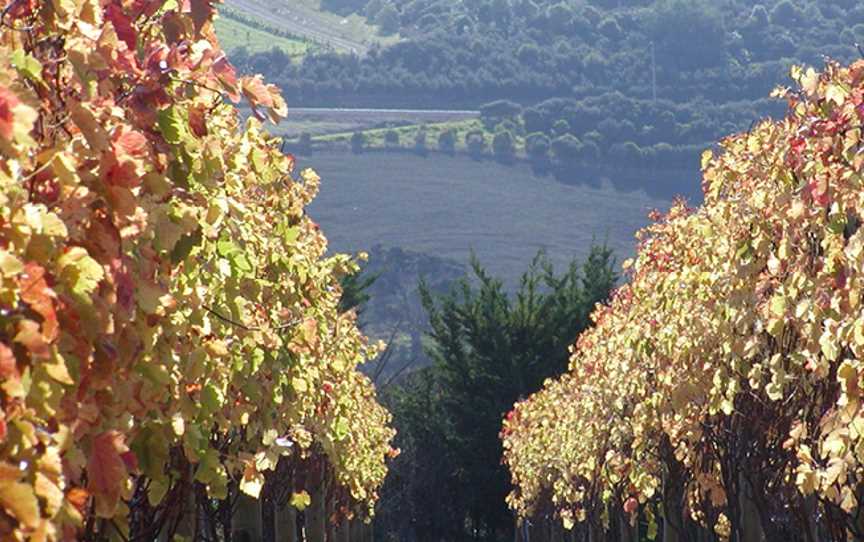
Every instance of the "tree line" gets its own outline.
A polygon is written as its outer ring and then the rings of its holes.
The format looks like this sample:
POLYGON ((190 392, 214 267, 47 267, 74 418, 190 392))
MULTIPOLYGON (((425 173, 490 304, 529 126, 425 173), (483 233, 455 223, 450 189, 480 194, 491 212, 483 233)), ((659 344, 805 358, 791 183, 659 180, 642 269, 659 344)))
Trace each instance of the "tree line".
POLYGON ((375 1, 346 8, 368 14, 373 21, 382 8, 397 11, 398 30, 405 40, 384 48, 375 48, 364 58, 329 53, 311 54, 298 64, 283 61, 277 51, 252 55, 234 50, 231 58, 242 68, 267 74, 303 105, 439 107, 472 108, 494 99, 511 99, 527 106, 552 97, 598 96, 615 91, 640 99, 657 97, 699 108, 699 99, 718 105, 765 97, 792 63, 819 64, 824 56, 848 61, 860 55, 854 44, 864 42, 864 8, 853 0, 767 1, 763 3, 656 0, 632 3, 513 0, 494 0, 466 3, 449 0, 375 1), (652 60, 656 70, 656 88, 652 83, 652 60))

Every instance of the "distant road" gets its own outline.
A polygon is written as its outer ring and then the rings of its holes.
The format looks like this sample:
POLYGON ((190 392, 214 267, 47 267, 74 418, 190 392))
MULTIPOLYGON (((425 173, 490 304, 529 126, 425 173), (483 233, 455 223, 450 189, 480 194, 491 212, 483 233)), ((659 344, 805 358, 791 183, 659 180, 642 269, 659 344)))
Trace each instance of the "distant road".
POLYGON ((257 0, 228 0, 225 5, 281 27, 289 33, 304 37, 313 41, 327 44, 336 49, 362 56, 366 54, 369 48, 368 44, 349 39, 335 31, 322 16, 304 6, 297 4, 279 3, 257 0))
POLYGON ((320 108, 298 107, 289 107, 289 114, 307 114, 311 115, 318 114, 338 113, 357 114, 384 115, 389 115, 393 114, 398 115, 421 116, 439 116, 443 115, 452 116, 477 117, 480 113, 476 110, 451 110, 419 109, 387 109, 365 108, 320 108))

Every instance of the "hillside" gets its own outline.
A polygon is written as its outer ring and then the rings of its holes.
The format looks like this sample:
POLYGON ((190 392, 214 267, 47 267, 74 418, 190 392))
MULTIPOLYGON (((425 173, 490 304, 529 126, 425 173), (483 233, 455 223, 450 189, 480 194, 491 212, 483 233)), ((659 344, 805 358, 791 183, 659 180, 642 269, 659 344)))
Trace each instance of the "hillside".
POLYGON ((354 106, 379 104, 419 107, 440 106, 472 108, 497 98, 513 99, 527 106, 552 97, 584 97, 618 91, 630 98, 654 99, 652 61, 656 67, 656 96, 660 99, 691 103, 696 109, 702 101, 712 104, 761 99, 782 80, 791 62, 821 65, 824 55, 847 61, 859 56, 854 43, 864 41, 864 5, 854 0, 769 0, 756 4, 743 0, 712 2, 705 0, 641 0, 634 2, 599 0, 490 0, 470 2, 451 0, 328 0, 323 5, 378 22, 388 17, 405 40, 374 51, 359 61, 348 56, 321 54, 309 56, 302 66, 270 65, 268 76, 277 79, 298 103, 354 106))
MULTIPOLYGON (((328 50, 356 55, 365 55, 373 44, 383 45, 396 42, 398 38, 381 36, 375 26, 357 14, 347 14, 343 16, 321 9, 320 3, 315 0, 297 0, 289 2, 282 0, 228 0, 225 5, 230 9, 263 20, 288 32, 312 42, 328 50)), ((226 50, 232 49, 226 45, 226 50)))
MULTIPOLYGON (((612 164, 633 169, 674 170, 697 163, 700 152, 731 132, 747 130, 757 119, 780 114, 784 104, 767 98, 775 86, 788 84, 788 67, 796 63, 820 66, 826 56, 846 62, 861 55, 855 43, 864 42, 864 4, 851 0, 768 0, 759 4, 738 0, 720 3, 703 0, 641 0, 637 2, 564 0, 489 0, 478 2, 447 0, 325 0, 320 5, 335 12, 329 16, 362 17, 379 25, 388 17, 403 40, 370 48, 366 57, 312 51, 297 63, 265 53, 233 57, 242 70, 261 71, 284 88, 293 106, 484 109, 499 102, 509 104, 504 113, 485 116, 480 132, 463 124, 454 128, 456 148, 468 148, 470 131, 484 154, 493 154, 496 135, 505 153, 531 157, 541 168, 567 169, 588 164, 612 164)), ((334 141, 347 148, 353 131, 374 128, 364 136, 369 147, 413 147, 419 128, 394 125, 400 142, 383 142, 388 127, 373 123, 348 127, 326 126, 320 143, 332 147, 334 141)), ((432 126, 424 145, 437 148, 439 132, 451 127, 432 126)), ((297 126, 291 133, 295 135, 312 127, 297 126)))
POLYGON ((217 36, 225 49, 231 51, 243 50, 249 53, 271 52, 274 48, 280 51, 292 60, 299 60, 305 55, 315 50, 315 44, 290 33, 279 27, 241 11, 236 11, 223 7, 214 23, 217 36))

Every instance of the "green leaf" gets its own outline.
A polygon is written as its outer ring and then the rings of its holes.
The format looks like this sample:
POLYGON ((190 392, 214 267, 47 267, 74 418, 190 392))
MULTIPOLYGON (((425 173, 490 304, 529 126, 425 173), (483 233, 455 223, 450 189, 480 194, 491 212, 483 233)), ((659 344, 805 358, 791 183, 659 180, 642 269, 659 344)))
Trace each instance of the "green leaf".
POLYGON ((136 437, 130 447, 137 459, 139 467, 143 473, 152 479, 158 478, 162 476, 166 462, 168 461, 169 449, 169 444, 164 433, 161 428, 145 427, 136 437))
POLYGON ((179 263, 186 260, 194 247, 199 245, 202 239, 202 233, 200 228, 191 233, 183 236, 177 241, 171 253, 171 259, 174 264, 179 263))
POLYGON ((177 108, 172 106, 162 110, 158 114, 158 123, 159 129, 166 141, 170 144, 180 144, 189 138, 185 120, 177 108))
POLYGON ((294 244, 298 238, 300 233, 300 229, 296 226, 285 228, 282 234, 284 243, 288 245, 294 244))
POLYGON ((42 77, 42 66, 40 62, 31 55, 27 53, 22 49, 16 49, 11 56, 11 63, 20 73, 29 79, 44 84, 42 77))
POLYGON ((229 257, 233 267, 238 271, 242 273, 248 273, 252 271, 253 267, 245 253, 241 252, 236 252, 229 257))
POLYGON ((265 354, 263 350, 259 348, 255 348, 252 352, 251 359, 251 370, 253 374, 258 371, 265 358, 265 354))
POLYGON ((837 235, 842 234, 846 226, 846 219, 845 215, 839 214, 835 214, 834 216, 830 217, 830 221, 827 226, 828 230, 837 235))
POLYGON ((202 456, 195 473, 195 480, 205 484, 210 484, 217 480, 220 476, 221 464, 219 458, 219 452, 214 449, 208 449, 202 456))
POLYGON ((147 494, 150 505, 155 507, 160 504, 167 493, 169 489, 169 482, 160 478, 153 479, 149 485, 147 494))
POLYGON ((743 243, 738 249, 736 253, 736 259, 745 259, 750 255, 752 250, 749 240, 743 243))
POLYGON ((220 238, 217 242, 217 254, 223 257, 227 257, 232 254, 239 251, 238 247, 229 239, 225 238, 220 238))
POLYGON ((347 419, 343 417, 338 417, 334 425, 334 434, 337 440, 344 440, 349 433, 350 427, 347 419))
POLYGON ((224 399, 222 394, 214 384, 208 382, 201 391, 201 404, 203 408, 203 412, 206 416, 221 409, 224 399))
POLYGON ((104 270, 98 262, 89 256, 87 250, 81 247, 72 247, 58 259, 58 265, 61 270, 61 276, 73 293, 81 297, 85 298, 96 289, 99 283, 104 277, 104 270))
POLYGON ((169 371, 165 366, 151 362, 146 362, 141 364, 141 371, 144 376, 153 383, 160 386, 166 386, 171 384, 171 377, 169 371))
POLYGON ((784 296, 780 295, 775 295, 771 301, 770 308, 772 313, 776 316, 781 317, 785 315, 786 307, 786 300, 784 296))

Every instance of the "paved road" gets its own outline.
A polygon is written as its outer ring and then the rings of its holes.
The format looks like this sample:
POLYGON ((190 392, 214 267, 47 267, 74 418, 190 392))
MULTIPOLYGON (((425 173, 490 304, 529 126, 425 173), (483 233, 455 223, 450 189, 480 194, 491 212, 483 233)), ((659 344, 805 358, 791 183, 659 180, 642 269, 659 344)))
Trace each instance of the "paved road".
POLYGON ((330 45, 335 49, 359 55, 365 55, 369 48, 368 44, 348 39, 332 29, 330 24, 314 11, 303 6, 281 1, 277 2, 279 7, 267 5, 259 0, 227 0, 225 5, 281 27, 289 33, 304 37, 313 41, 330 45))

